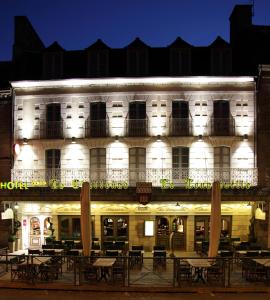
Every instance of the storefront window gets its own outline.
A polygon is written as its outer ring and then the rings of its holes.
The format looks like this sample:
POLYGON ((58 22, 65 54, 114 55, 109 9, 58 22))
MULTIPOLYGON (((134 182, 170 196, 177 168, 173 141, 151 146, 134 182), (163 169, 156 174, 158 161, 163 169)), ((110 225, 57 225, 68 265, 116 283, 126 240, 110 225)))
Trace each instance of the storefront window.
POLYGON ((117 236, 127 236, 127 232, 128 224, 126 219, 124 218, 119 218, 117 221, 117 236))
POLYGON ((158 223, 158 227, 157 225, 158 232, 157 230, 158 235, 169 235, 169 222, 167 218, 162 217, 160 219, 159 217, 158 223))
POLYGON ((40 235, 41 231, 40 233, 40 223, 39 218, 36 217, 32 217, 30 220, 30 234, 33 235, 40 235))
POLYGON ((177 217, 177 218, 173 220, 173 225, 172 223, 173 229, 173 231, 176 232, 183 233, 184 231, 184 222, 182 218, 177 217))
POLYGON ((51 217, 47 217, 46 219, 45 217, 44 224, 44 235, 49 235, 51 234, 50 225, 52 223, 52 219, 51 217))
POLYGON ((113 219, 109 218, 105 218, 103 222, 104 228, 104 236, 112 236, 114 235, 113 230, 114 226, 114 222, 113 219))

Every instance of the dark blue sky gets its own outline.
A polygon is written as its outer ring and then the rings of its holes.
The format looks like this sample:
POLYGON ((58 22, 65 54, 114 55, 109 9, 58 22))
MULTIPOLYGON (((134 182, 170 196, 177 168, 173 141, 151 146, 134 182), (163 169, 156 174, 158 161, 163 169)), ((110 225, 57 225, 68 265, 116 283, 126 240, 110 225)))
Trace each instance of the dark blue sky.
MULTIPOLYGON (((137 36, 150 46, 165 46, 171 43, 178 35, 193 45, 207 45, 213 41, 217 35, 221 35, 224 39, 229 40, 229 16, 235 4, 244 4, 253 2, 245 0, 117 0, 10 0, 0 0, 0 60, 6 60, 11 59, 14 27, 13 16, 18 15, 27 15, 46 47, 56 40, 67 50, 76 49, 84 49, 94 42, 99 37, 111 47, 122 47, 127 45, 137 36)), ((255 15, 252 23, 270 25, 270 0, 255 0, 255 15)))

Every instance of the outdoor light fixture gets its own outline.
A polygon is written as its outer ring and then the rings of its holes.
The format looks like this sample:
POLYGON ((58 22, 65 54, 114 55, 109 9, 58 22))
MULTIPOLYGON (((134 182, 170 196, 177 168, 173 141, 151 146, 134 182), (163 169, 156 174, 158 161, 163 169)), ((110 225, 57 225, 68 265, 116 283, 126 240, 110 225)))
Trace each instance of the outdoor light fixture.
POLYGON ((243 141, 248 141, 248 136, 249 135, 245 134, 243 136, 243 141))
POLYGON ((75 137, 72 137, 71 142, 73 145, 74 143, 75 145, 76 141, 75 137))
POLYGON ((23 145, 27 145, 28 143, 28 142, 27 138, 23 138, 23 145))
POLYGON ((161 140, 161 135, 157 135, 157 142, 160 142, 161 140))
POLYGON ((20 145, 16 143, 14 146, 14 151, 16 155, 19 155, 21 150, 20 145))
POLYGON ((199 136, 198 134, 198 141, 201 142, 203 141, 201 133, 199 136))
POLYGON ((248 202, 247 207, 252 207, 252 206, 251 202, 248 202))
POLYGON ((119 142, 119 136, 117 134, 115 137, 115 142, 119 142))
POLYGON ((178 201, 176 204, 176 207, 180 207, 180 203, 178 201))
POLYGON ((14 206, 14 209, 18 210, 19 206, 17 202, 16 202, 14 206))

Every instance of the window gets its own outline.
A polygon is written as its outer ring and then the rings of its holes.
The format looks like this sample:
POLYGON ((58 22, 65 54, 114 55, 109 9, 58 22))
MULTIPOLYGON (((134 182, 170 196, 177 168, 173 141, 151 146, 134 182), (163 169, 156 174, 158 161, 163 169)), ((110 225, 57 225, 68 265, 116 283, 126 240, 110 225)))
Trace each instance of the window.
POLYGON ((188 178, 189 158, 189 148, 187 147, 175 147, 173 148, 172 149, 172 161, 173 175, 173 179, 176 180, 180 180, 188 178))
POLYGON ((105 50, 101 50, 95 51, 93 50, 88 52, 88 74, 94 77, 107 76, 109 72, 109 51, 104 49, 105 50))
POLYGON ((191 58, 190 51, 189 49, 171 49, 170 52, 170 71, 171 75, 189 75, 190 73, 190 62, 191 58))
POLYGON ((94 149, 90 149, 90 177, 91 181, 105 181, 106 179, 106 149, 104 148, 92 148, 94 149))
POLYGON ((128 50, 127 59, 127 69, 128 75, 138 76, 141 75, 147 75, 148 73, 148 51, 145 49, 130 49, 128 50))
POLYGON ((144 148, 134 147, 136 148, 130 148, 129 151, 129 184, 133 186, 135 186, 137 181, 138 182, 143 182, 145 181, 146 161, 146 149, 144 148))
POLYGON ((106 103, 104 102, 92 102, 94 103, 90 103, 90 118, 86 123, 86 136, 89 137, 103 137, 107 136, 107 120, 106 115, 107 117, 106 110, 106 103))
POLYGON ((229 182, 230 180, 230 148, 225 146, 220 146, 222 147, 215 147, 214 150, 214 174, 215 178, 213 179, 223 182, 229 182))
POLYGON ((189 113, 189 103, 186 101, 173 101, 172 104, 171 133, 171 135, 176 136, 185 136, 190 134, 190 130, 191 130, 190 126, 189 113))
POLYGON ((212 49, 211 54, 211 67, 212 75, 229 75, 231 74, 232 64, 232 59, 231 50, 229 49, 212 49))
POLYGON ((128 135, 131 136, 145 136, 147 133, 147 126, 148 126, 146 114, 146 102, 142 101, 135 101, 129 103, 129 109, 128 130, 128 135))
POLYGON ((60 149, 47 149, 45 153, 45 161, 46 169, 53 169, 60 168, 61 165, 60 160, 61 154, 60 149))
POLYGON ((212 135, 220 136, 224 136, 233 135, 234 133, 234 121, 230 114, 230 105, 229 101, 223 100, 215 100, 214 103, 213 111, 212 126, 212 135))
POLYGON ((61 105, 58 103, 54 103, 52 104, 48 104, 46 107, 46 122, 41 124, 41 135, 42 135, 46 138, 53 138, 51 139, 58 138, 63 138, 63 124, 61 118, 61 105))
POLYGON ((43 62, 43 75, 45 79, 60 78, 62 77, 63 65, 63 54, 59 52, 46 52, 48 53, 44 53, 43 62))

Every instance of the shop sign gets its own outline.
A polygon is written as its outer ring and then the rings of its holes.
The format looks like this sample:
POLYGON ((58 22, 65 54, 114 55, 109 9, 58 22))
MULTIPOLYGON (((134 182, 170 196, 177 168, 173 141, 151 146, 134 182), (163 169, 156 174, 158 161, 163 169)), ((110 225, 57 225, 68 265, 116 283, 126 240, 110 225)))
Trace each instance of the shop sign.
MULTIPOLYGON (((184 188, 189 190, 208 189, 208 190, 212 188, 212 183, 210 182, 194 182, 194 180, 189 178, 187 178, 183 180, 184 184, 184 188)), ((251 184, 249 182, 238 180, 234 181, 228 182, 220 182, 220 185, 221 189, 249 189, 251 188, 251 184)), ((161 179, 160 181, 162 190, 163 189, 174 189, 175 187, 174 183, 168 179, 161 179)))
POLYGON ((137 198, 140 204, 144 205, 148 204, 151 200, 152 190, 152 183, 150 182, 137 182, 136 185, 136 192, 137 198))

